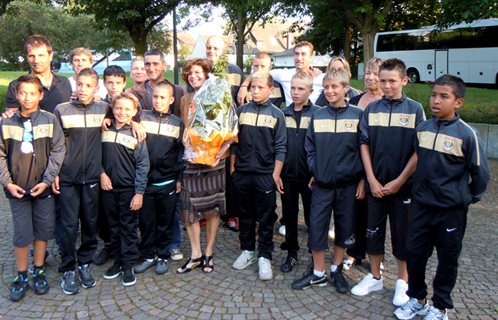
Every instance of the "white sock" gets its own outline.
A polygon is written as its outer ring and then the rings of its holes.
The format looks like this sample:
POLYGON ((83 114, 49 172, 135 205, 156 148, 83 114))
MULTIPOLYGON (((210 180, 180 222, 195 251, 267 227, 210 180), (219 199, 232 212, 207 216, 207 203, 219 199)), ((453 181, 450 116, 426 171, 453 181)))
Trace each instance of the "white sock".
POLYGON ((332 265, 331 266, 331 272, 333 272, 333 273, 337 270, 338 266, 332 265))
POLYGON ((323 277, 325 275, 325 271, 323 271, 321 272, 314 269, 313 271, 315 276, 319 277, 323 277))
POLYGON ((147 259, 148 262, 153 262, 155 260, 153 259, 147 259))

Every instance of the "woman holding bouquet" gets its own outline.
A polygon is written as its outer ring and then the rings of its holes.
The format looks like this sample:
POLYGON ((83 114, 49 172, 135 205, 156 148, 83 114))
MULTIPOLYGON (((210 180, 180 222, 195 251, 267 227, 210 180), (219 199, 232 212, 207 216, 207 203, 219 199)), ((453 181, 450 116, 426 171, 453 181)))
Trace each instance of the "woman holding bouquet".
MULTIPOLYGON (((180 274, 189 272, 194 268, 202 268, 205 273, 213 272, 213 247, 221 215, 225 215, 225 158, 229 156, 228 143, 217 155, 214 165, 203 165, 188 161, 184 171, 181 196, 181 207, 178 221, 186 226, 191 246, 191 257, 182 267, 176 270, 180 274), (206 219, 206 248, 203 256, 200 239, 200 219, 206 219)), ((194 97, 197 91, 201 88, 208 78, 208 74, 213 72, 213 66, 209 60, 203 59, 196 59, 185 62, 182 77, 195 91, 184 96, 181 101, 181 117, 187 131, 193 119, 192 115, 195 111, 194 97)), ((186 144, 186 152, 188 153, 190 147, 186 144)))

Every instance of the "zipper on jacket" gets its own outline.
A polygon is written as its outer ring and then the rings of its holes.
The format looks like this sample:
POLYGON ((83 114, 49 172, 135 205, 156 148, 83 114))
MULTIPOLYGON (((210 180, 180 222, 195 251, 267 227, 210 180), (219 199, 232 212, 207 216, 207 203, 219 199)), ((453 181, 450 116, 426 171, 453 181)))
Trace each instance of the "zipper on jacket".
MULTIPOLYGON (((336 178, 335 170, 337 169, 336 162, 336 152, 333 152, 333 160, 332 162, 334 165, 333 176, 334 189, 337 189, 336 178)), ((337 134, 337 125, 339 109, 340 108, 336 107, 335 114, 335 125, 333 138, 335 138, 337 134)), ((334 143, 335 141, 337 139, 334 139, 334 143)))
POLYGON ((85 170, 86 166, 86 155, 87 139, 87 135, 88 131, 87 129, 86 112, 87 108, 86 104, 83 110, 84 110, 84 128, 85 126, 84 135, 84 141, 83 164, 83 184, 87 183, 85 181, 86 174, 85 170))
MULTIPOLYGON (((392 127, 391 126, 392 111, 393 107, 393 101, 391 98, 390 103, 390 110, 389 115, 388 128, 392 127)), ((386 172, 388 165, 384 166, 383 179, 384 183, 388 183, 389 182, 386 176, 386 172)), ((390 167, 390 164, 389 165, 390 167)))
MULTIPOLYGON (((254 172, 254 165, 255 161, 254 157, 255 155, 255 147, 256 143, 253 143, 252 157, 251 166, 251 172, 254 172)), ((260 107, 259 105, 257 110, 256 125, 256 130, 257 132, 257 128, 258 120, 260 111, 260 107)))
MULTIPOLYGON (((441 124, 440 121, 436 121, 437 125, 437 129, 433 144, 431 155, 431 159, 429 163, 434 163, 433 160, 433 159, 435 155, 435 147, 438 135, 439 135, 440 127, 441 124)), ((427 171, 425 171, 424 180, 424 185, 428 187, 425 188, 425 193, 427 196, 428 191, 429 192, 428 188, 429 184, 429 180, 427 176, 427 171)), ((424 199, 428 199, 428 197, 426 196, 425 195, 424 199)))
MULTIPOLYGON (((298 158, 298 153, 300 152, 295 152, 295 166, 296 182, 299 182, 299 174, 298 169, 299 165, 298 158)), ((299 141, 299 135, 300 123, 297 123, 297 120, 295 116, 295 113, 293 112, 294 119, 296 123, 296 134, 295 136, 297 141, 299 141)), ((301 109, 301 120, 302 122, 303 113, 301 109)), ((293 109, 292 111, 294 111, 293 109)))

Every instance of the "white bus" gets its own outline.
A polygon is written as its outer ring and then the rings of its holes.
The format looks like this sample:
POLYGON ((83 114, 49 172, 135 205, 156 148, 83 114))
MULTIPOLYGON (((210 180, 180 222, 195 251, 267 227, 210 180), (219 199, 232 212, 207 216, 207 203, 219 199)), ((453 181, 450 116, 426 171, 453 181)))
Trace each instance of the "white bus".
POLYGON ((440 76, 447 73, 458 76, 468 83, 485 84, 498 84, 498 19, 488 19, 484 20, 478 20, 470 24, 464 23, 453 26, 445 30, 438 32, 435 26, 430 26, 419 29, 376 33, 374 44, 374 56, 385 59, 396 57, 404 61, 407 67, 409 81, 413 83, 417 82, 434 81, 440 76))

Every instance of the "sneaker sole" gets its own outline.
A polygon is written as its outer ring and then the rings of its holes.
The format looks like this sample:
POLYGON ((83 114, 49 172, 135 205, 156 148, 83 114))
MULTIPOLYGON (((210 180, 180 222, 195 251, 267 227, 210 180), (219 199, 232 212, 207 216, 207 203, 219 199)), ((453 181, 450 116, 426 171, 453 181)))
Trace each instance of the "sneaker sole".
POLYGON ((232 266, 233 269, 240 270, 244 269, 253 264, 256 263, 257 259, 256 258, 239 267, 237 267, 233 265, 232 266))
POLYGON ((132 282, 124 282, 123 280, 122 285, 126 287, 129 286, 133 286, 136 282, 136 277, 135 280, 132 282))
POLYGON ((321 283, 309 285, 305 287, 300 288, 296 288, 292 287, 292 289, 297 290, 304 290, 308 289, 312 287, 323 287, 327 286, 327 282, 322 282, 324 283, 321 283))
POLYGON ((261 277, 260 275, 259 279, 263 281, 273 280, 271 279, 273 279, 273 275, 268 276, 270 277, 261 277))
POLYGON ((79 289, 76 291, 75 292, 67 291, 64 289, 64 285, 65 284, 61 283, 61 287, 63 291, 63 293, 67 295, 71 295, 79 293, 80 291, 79 289))
POLYGON ((108 275, 103 275, 103 278, 107 280, 111 280, 116 278, 120 276, 122 273, 121 271, 113 275, 107 276, 108 275))
POLYGON ((41 290, 36 288, 38 287, 34 287, 35 289, 35 294, 40 295, 41 295, 45 294, 49 292, 49 287, 47 284, 46 290, 41 290))
POLYGON ((96 284, 96 280, 94 280, 93 284, 89 285, 85 285, 82 280, 81 277, 79 279, 81 284, 81 288, 82 287, 85 289, 87 289, 95 286, 96 284))
POLYGON ((179 256, 171 256, 171 260, 176 261, 181 260, 183 259, 183 255, 179 256))
POLYGON ((134 268, 134 273, 137 274, 143 273, 146 272, 146 271, 156 265, 154 264, 142 270, 140 269, 136 270, 138 269, 134 268))

